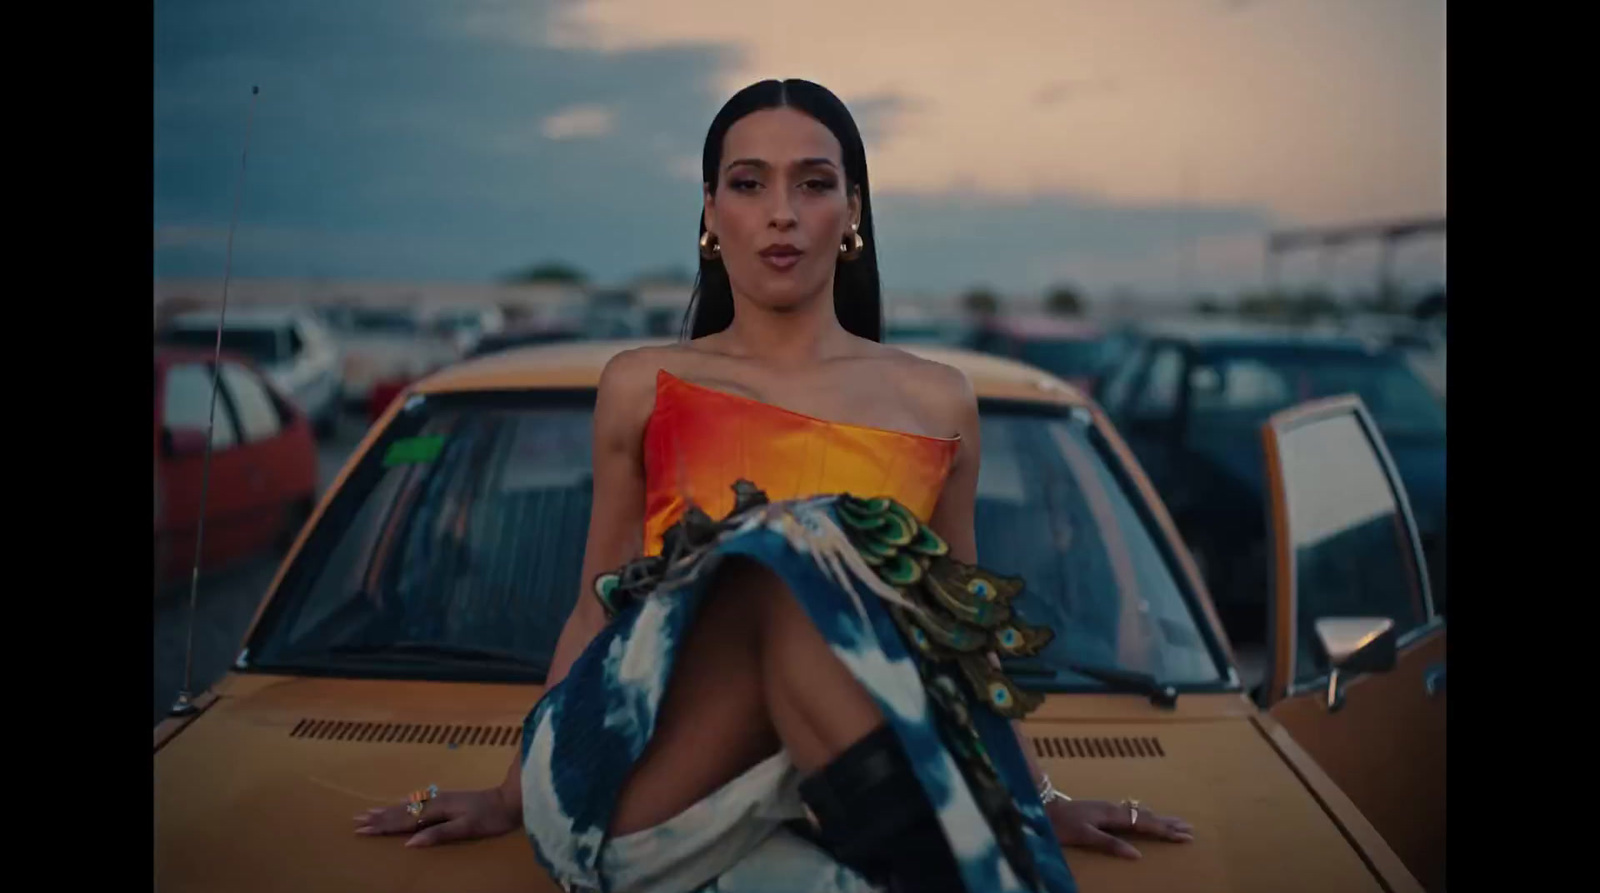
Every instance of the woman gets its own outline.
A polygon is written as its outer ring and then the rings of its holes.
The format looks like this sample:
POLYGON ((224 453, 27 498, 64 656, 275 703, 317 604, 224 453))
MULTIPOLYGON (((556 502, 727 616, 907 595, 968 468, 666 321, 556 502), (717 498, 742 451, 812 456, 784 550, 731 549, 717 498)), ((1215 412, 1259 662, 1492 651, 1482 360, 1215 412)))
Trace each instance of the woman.
POLYGON ((413 803, 358 815, 358 834, 414 833, 408 847, 506 833, 521 820, 543 865, 568 890, 756 890, 793 877, 812 890, 925 890, 1073 889, 1058 843, 1139 855, 1107 830, 1133 831, 1177 842, 1192 839, 1189 825, 1123 805, 1069 800, 1037 772, 1010 723, 1038 701, 1002 675, 995 653, 1034 654, 1051 636, 1009 615, 1022 583, 975 568, 973 517, 979 456, 977 400, 961 372, 879 344, 882 315, 864 147, 850 114, 832 93, 808 81, 761 81, 735 94, 711 123, 703 153, 702 264, 684 343, 621 353, 602 372, 595 412, 593 508, 582 573, 595 590, 580 597, 558 640, 545 694, 526 721, 521 757, 494 790, 413 795, 413 803))

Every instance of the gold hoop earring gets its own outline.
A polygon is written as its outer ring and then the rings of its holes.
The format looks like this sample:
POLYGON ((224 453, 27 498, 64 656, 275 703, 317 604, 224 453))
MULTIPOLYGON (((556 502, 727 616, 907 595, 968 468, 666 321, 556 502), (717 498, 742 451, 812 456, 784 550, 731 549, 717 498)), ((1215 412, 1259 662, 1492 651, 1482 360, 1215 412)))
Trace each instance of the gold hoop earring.
POLYGON ((864 249, 865 242, 853 224, 850 235, 850 240, 841 240, 839 248, 841 261, 852 261, 858 258, 864 249))
POLYGON ((699 252, 701 257, 707 260, 715 260, 719 258, 720 254, 720 241, 715 239, 714 235, 710 231, 706 231, 701 236, 699 240, 699 252))

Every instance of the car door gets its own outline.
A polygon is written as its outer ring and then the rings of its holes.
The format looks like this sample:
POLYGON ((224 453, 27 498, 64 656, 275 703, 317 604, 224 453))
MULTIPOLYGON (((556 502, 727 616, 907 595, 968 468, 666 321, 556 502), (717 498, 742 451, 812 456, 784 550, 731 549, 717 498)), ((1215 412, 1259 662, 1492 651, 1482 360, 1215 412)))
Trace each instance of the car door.
POLYGON ((1159 341, 1151 343, 1147 361, 1120 413, 1119 430, 1174 516, 1183 515, 1183 505, 1173 503, 1173 497, 1182 497, 1180 468, 1186 358, 1182 346, 1176 342, 1159 341))
POLYGON ((244 488, 240 500, 241 522, 248 530, 249 548, 253 551, 269 547, 282 531, 292 498, 291 469, 282 444, 283 420, 264 383, 255 372, 236 362, 224 361, 222 368, 222 385, 238 419, 240 444, 236 451, 243 469, 244 488))
POLYGON ((156 538, 156 554, 162 580, 180 579, 193 566, 204 486, 207 517, 201 566, 209 569, 237 557, 247 549, 251 538, 247 522, 247 465, 240 451, 237 425, 230 403, 219 393, 216 400, 209 481, 205 483, 205 433, 212 418, 212 365, 201 362, 178 362, 167 366, 158 387, 158 432, 157 443, 161 515, 156 538))
POLYGON ((1263 428, 1273 546, 1272 659, 1263 705, 1357 805, 1426 888, 1444 889, 1445 795, 1446 632, 1444 619, 1436 614, 1415 522, 1397 471, 1377 427, 1357 396, 1315 401, 1275 414, 1263 428), (1335 666, 1329 655, 1343 651, 1330 636, 1340 625, 1374 641, 1391 636, 1390 665, 1354 675, 1335 666))

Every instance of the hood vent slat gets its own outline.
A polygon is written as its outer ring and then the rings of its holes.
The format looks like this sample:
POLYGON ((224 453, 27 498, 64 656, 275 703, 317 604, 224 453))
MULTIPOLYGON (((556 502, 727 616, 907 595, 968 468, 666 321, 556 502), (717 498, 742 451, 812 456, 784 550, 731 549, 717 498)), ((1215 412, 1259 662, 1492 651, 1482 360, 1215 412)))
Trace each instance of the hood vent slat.
POLYGON ((1035 755, 1040 758, 1073 759, 1141 759, 1164 758, 1166 755, 1158 737, 1070 737, 1052 736, 1032 738, 1035 755))
POLYGON ((296 723, 288 736, 297 739, 432 745, 505 747, 519 743, 521 730, 516 726, 468 726, 443 724, 385 723, 324 720, 304 718, 296 723))

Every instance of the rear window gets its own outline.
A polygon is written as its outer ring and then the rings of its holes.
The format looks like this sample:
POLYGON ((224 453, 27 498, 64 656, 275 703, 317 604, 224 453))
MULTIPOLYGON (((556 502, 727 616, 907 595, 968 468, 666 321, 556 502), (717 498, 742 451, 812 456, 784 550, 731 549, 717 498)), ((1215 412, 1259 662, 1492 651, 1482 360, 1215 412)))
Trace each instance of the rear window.
MULTIPOLYGON (((404 410, 336 497, 282 584, 252 646, 258 668, 297 668, 346 674, 395 673, 424 678, 542 678, 562 626, 584 582, 579 579, 591 503, 592 391, 560 395, 433 396, 404 410)), ((982 419, 983 455, 976 512, 979 555, 986 567, 1027 578, 1031 590, 1022 615, 1057 628, 1058 639, 1025 669, 1033 686, 1099 687, 1065 670, 1068 661, 1138 670, 1177 684, 1217 685, 1220 668, 1144 512, 1130 498, 1088 419, 985 404, 982 419)))

